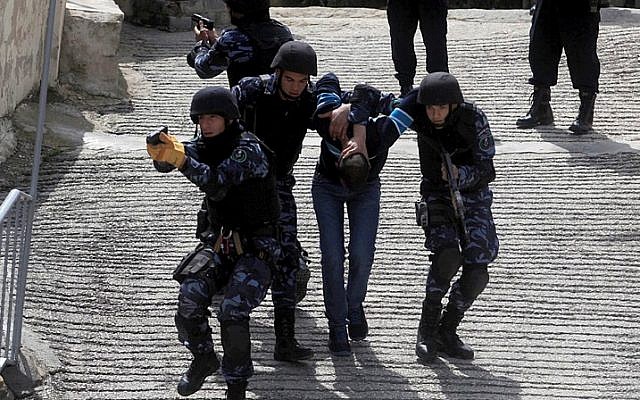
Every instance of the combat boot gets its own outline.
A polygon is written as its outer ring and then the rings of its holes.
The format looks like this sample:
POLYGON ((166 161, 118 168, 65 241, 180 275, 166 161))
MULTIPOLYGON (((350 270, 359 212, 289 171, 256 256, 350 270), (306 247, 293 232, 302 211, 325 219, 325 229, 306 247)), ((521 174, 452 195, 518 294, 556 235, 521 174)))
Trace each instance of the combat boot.
POLYGON ((457 334, 456 330, 464 315, 464 314, 453 307, 449 304, 443 313, 438 330, 438 344, 441 351, 454 358, 465 359, 474 359, 474 350, 462 341, 457 334))
POLYGON ((572 133, 577 135, 589 133, 592 129, 592 124, 593 122, 596 93, 592 92, 586 92, 580 91, 579 95, 580 97, 580 104, 578 116, 573 122, 569 129, 572 133))
POLYGON ((220 363, 215 352, 211 351, 206 353, 195 354, 193 359, 188 369, 181 377, 177 387, 177 392, 182 396, 188 396, 198 391, 202 386, 206 378, 217 371, 220 366, 220 363))
POLYGON ((532 98, 532 104, 530 109, 524 117, 519 118, 516 122, 517 128, 531 128, 540 125, 548 125, 553 123, 554 119, 552 110, 550 104, 550 88, 547 86, 535 86, 534 91, 531 96, 532 98))
POLYGON ((293 309, 275 309, 274 324, 276 338, 276 342, 274 352, 274 359, 277 361, 290 361, 292 362, 311 359, 315 354, 310 348, 302 347, 294 337, 295 315, 293 309))
POLYGON ((413 84, 411 83, 400 83, 400 97, 405 97, 413 88, 413 84))
POLYGON ((237 382, 227 382, 226 400, 246 400, 246 390, 248 383, 245 379, 237 382))
POLYGON ((434 360, 438 351, 437 334, 438 324, 441 318, 442 304, 432 304, 424 300, 423 303, 422 312, 418 330, 416 346, 416 355, 423 361, 428 363, 434 360))

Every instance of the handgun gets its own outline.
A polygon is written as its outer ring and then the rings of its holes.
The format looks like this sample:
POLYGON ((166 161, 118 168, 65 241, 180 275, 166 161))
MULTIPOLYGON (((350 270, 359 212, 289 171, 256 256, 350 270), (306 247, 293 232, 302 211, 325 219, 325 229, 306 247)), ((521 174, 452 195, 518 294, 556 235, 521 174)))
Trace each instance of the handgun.
POLYGON ((164 132, 166 135, 168 132, 168 127, 166 126, 162 126, 154 132, 147 135, 146 139, 146 143, 149 144, 153 145, 157 145, 161 143, 160 136, 160 134, 164 132))
POLYGON ((200 27, 200 22, 202 22, 202 25, 209 30, 213 30, 214 28, 214 21, 199 14, 192 14, 191 19, 193 21, 200 27))

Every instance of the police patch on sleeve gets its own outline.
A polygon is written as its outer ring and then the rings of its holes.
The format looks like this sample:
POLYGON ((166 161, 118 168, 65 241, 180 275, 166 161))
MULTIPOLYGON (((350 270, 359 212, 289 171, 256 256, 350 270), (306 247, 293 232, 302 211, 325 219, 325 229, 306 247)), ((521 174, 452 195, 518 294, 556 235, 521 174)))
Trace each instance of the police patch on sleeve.
POLYGON ((248 156, 245 150, 243 149, 238 148, 233 151, 231 155, 231 159, 239 163, 243 163, 247 160, 248 156))
POLYGON ((488 151, 495 146, 494 141, 492 136, 490 132, 486 131, 480 134, 479 139, 479 145, 481 150, 484 151, 488 151))

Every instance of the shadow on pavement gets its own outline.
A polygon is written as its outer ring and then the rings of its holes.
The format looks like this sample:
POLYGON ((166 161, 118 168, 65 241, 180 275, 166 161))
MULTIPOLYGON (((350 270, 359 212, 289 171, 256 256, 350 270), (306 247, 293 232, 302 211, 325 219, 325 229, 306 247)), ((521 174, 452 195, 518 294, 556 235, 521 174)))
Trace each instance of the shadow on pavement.
POLYGON ((585 135, 571 135, 567 129, 563 129, 553 126, 536 127, 535 129, 539 132, 542 139, 566 150, 570 153, 569 163, 575 166, 593 168, 595 167, 609 169, 615 173, 622 176, 634 176, 640 174, 640 150, 633 148, 629 144, 615 141, 606 135, 595 131, 585 135), (558 138, 563 136, 574 140, 559 140, 558 138))
POLYGON ((437 358, 433 363, 424 365, 430 368, 436 374, 441 386, 442 392, 447 400, 467 400, 472 398, 476 398, 480 394, 484 396, 490 395, 494 399, 517 400, 521 398, 520 394, 521 390, 520 385, 518 382, 504 376, 498 376, 483 368, 474 364, 470 361, 451 359, 445 359, 437 358))

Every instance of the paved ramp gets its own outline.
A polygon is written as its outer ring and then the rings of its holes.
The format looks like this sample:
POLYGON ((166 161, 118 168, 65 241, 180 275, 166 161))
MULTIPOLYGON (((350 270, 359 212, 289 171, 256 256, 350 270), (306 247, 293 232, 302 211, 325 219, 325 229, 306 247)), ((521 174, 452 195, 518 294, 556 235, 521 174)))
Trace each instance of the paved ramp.
MULTIPOLYGON (((317 135, 311 131, 296 170, 301 242, 310 252, 313 273, 309 293, 298 310, 298 340, 316 350, 315 360, 297 365, 274 362, 271 297, 252 316, 252 338, 256 374, 249 386, 251 399, 640 399, 640 178, 640 54, 640 17, 630 11, 608 9, 601 27, 602 92, 597 100, 595 134, 571 137, 566 129, 577 112, 578 98, 570 86, 564 60, 561 69, 561 82, 552 94, 557 126, 533 130, 514 130, 514 120, 528 108, 527 34, 530 21, 526 11, 450 11, 450 70, 458 76, 465 94, 487 112, 497 143, 494 214, 501 242, 500 256, 490 268, 491 282, 461 325, 460 334, 477 350, 474 362, 442 359, 427 367, 418 363, 413 350, 428 264, 421 231, 414 225, 413 202, 418 196, 419 168, 413 137, 404 138, 395 146, 382 175, 383 193, 376 257, 365 307, 370 322, 369 340, 353 345, 353 358, 332 358, 327 351, 319 266, 318 238, 310 197, 310 180, 319 149, 317 135)), ((173 323, 177 286, 170 273, 183 254, 194 246, 193 232, 200 193, 180 175, 155 173, 143 148, 143 135, 162 123, 184 138, 192 134, 187 112, 191 94, 206 84, 226 84, 226 76, 203 82, 186 66, 184 54, 191 44, 191 35, 124 26, 121 65, 127 76, 137 78, 131 107, 103 108, 100 122, 107 131, 86 133, 84 146, 61 154, 43 167, 41 204, 37 213, 25 316, 27 325, 47 342, 64 364, 40 396, 46 399, 179 399, 174 387, 190 357, 177 341, 173 323)), ((396 90, 384 12, 377 10, 276 9, 273 13, 318 50, 321 71, 335 71, 347 86, 365 80, 387 90, 396 90)), ((190 399, 224 398, 224 381, 217 375, 190 399)))

